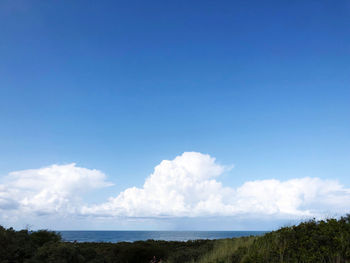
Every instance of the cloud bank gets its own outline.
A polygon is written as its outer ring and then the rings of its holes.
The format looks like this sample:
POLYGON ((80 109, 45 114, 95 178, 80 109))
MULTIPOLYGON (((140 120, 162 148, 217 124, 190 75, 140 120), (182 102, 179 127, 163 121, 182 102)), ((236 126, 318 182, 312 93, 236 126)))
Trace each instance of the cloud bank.
POLYGON ((111 197, 103 203, 92 205, 85 202, 82 197, 83 193, 95 189, 108 187, 112 184, 107 181, 107 177, 100 171, 78 167, 74 164, 62 165, 54 165, 44 168, 12 172, 3 179, 0 185, 0 210, 2 217, 16 214, 18 216, 33 215, 37 216, 52 215, 107 218, 116 217, 143 218, 173 218, 186 217, 190 218, 219 216, 252 216, 258 218, 262 216, 272 216, 280 218, 313 217, 346 213, 350 202, 350 189, 345 187, 335 180, 325 180, 318 178, 297 178, 284 181, 273 179, 246 182, 239 187, 235 188, 222 185, 218 177, 231 168, 218 164, 214 157, 196 152, 186 152, 172 160, 163 160, 145 180, 143 187, 139 188, 135 187, 129 188, 116 195, 111 197))

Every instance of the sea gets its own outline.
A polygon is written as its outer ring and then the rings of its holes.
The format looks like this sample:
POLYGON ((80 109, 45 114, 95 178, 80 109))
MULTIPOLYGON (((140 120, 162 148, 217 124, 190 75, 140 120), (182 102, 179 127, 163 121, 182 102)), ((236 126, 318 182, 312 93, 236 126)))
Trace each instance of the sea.
POLYGON ((211 239, 209 240, 218 239, 231 238, 254 235, 261 235, 265 233, 264 231, 56 231, 60 233, 64 241, 73 242, 109 242, 113 243, 120 242, 129 242, 151 240, 178 241, 184 241, 206 239, 211 239))

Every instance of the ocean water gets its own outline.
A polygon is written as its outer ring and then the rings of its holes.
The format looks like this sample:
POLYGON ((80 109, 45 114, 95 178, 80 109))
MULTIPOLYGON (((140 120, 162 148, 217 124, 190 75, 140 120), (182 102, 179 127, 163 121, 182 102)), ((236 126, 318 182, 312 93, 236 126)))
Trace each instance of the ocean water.
POLYGON ((154 240, 177 241, 183 241, 203 239, 219 239, 255 235, 262 235, 265 231, 57 231, 61 234, 63 240, 71 242, 112 242, 112 243, 125 241, 126 242, 130 242, 153 239, 154 240))

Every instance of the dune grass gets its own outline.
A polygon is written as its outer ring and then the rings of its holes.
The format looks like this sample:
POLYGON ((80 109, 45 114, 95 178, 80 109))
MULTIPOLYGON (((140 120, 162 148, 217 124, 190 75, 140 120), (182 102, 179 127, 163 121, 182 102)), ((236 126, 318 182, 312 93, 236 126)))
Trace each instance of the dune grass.
POLYGON ((257 263, 274 262, 279 263, 286 262, 295 263, 293 262, 336 263, 350 263, 350 214, 337 220, 333 219, 323 220, 319 221, 313 220, 301 223, 298 226, 284 227, 276 231, 270 232, 258 237, 244 237, 232 239, 218 240, 215 243, 212 250, 202 256, 197 262, 200 263, 257 263))

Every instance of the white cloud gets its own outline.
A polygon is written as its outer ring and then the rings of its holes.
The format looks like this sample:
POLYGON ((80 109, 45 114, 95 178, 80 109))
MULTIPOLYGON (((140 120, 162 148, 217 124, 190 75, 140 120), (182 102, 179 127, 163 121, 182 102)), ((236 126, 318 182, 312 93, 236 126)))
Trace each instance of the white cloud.
POLYGON ((154 173, 147 178, 142 188, 135 187, 127 189, 115 197, 111 198, 105 203, 93 206, 85 206, 82 210, 83 214, 137 217, 160 217, 164 216, 175 217, 220 216, 232 216, 245 214, 260 215, 273 215, 281 217, 300 216, 317 216, 327 213, 344 213, 347 208, 345 204, 350 203, 350 189, 346 189, 335 180, 322 180, 318 178, 304 178, 288 180, 283 182, 276 180, 264 180, 247 182, 237 189, 223 186, 216 178, 224 172, 227 168, 216 163, 214 158, 200 153, 192 152, 187 152, 171 161, 165 160, 155 167, 154 173))
POLYGON ((230 216, 249 217, 272 216, 276 218, 290 218, 329 215, 346 213, 350 202, 350 189, 343 186, 335 180, 325 180, 317 178, 300 178, 283 181, 274 179, 254 181, 250 181, 237 188, 225 187, 218 181, 218 177, 231 168, 219 164, 211 156, 195 152, 186 152, 172 160, 165 160, 155 167, 154 172, 146 178, 144 185, 140 188, 135 187, 129 188, 100 204, 90 205, 82 200, 82 192, 111 185, 106 180, 106 176, 100 171, 78 167, 74 164, 62 165, 53 165, 45 168, 12 172, 5 178, 0 186, 0 210, 3 216, 16 212, 18 217, 29 215, 58 215, 86 217, 125 217, 176 218, 185 217, 190 218, 212 216, 230 216))
MULTIPOLYGON (((127 189, 114 198, 103 204, 90 207, 84 207, 82 212, 88 214, 95 214, 116 215, 139 217, 168 216, 194 216, 202 214, 201 211, 203 205, 209 205, 214 201, 213 198, 220 199, 225 195, 229 195, 231 189, 225 188, 218 182, 214 179, 225 171, 226 167, 216 164, 215 159, 207 155, 194 152, 187 152, 171 161, 165 160, 155 167, 154 173, 147 178, 142 188, 135 187, 127 189)), ((210 210, 211 214, 216 211, 210 210)), ((205 213, 210 212, 206 209, 205 213)))
POLYGON ((80 197, 83 192, 96 188, 106 187, 111 184, 105 181, 105 176, 102 172, 79 167, 74 163, 66 165, 54 165, 42 168, 12 172, 8 176, 4 178, 4 182, 0 187, 0 209, 17 208, 22 213, 35 213, 40 214, 63 213, 77 213, 77 212, 82 201, 80 197))
POLYGON ((251 213, 262 214, 290 215, 301 216, 321 216, 327 213, 344 213, 347 208, 346 204, 350 203, 350 189, 346 189, 336 181, 332 180, 322 180, 318 178, 311 178, 308 177, 304 178, 293 179, 282 182, 278 180, 264 180, 247 182, 237 189, 237 198, 236 205, 241 212, 250 211, 251 213))

